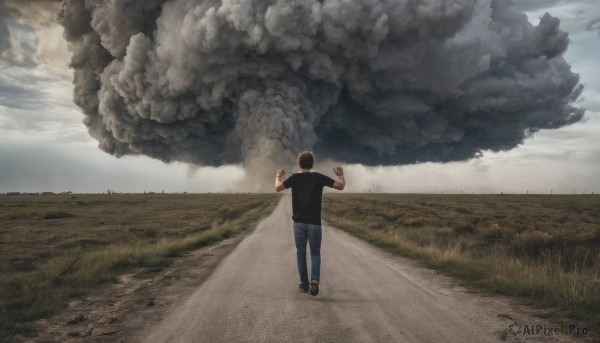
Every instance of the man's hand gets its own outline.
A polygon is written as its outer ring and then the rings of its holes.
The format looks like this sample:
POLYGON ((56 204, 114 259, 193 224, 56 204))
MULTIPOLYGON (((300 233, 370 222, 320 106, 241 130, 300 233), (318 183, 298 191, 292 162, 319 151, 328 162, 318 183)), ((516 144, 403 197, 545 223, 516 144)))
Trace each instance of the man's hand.
POLYGON ((283 170, 277 170, 276 174, 275 183, 275 190, 278 192, 282 191, 285 188, 282 181, 282 177, 285 175, 285 171, 283 170))
POLYGON ((337 168, 333 168, 334 173, 338 176, 339 180, 334 182, 333 189, 343 190, 345 186, 345 179, 343 173, 343 169, 340 167, 335 167, 337 168))

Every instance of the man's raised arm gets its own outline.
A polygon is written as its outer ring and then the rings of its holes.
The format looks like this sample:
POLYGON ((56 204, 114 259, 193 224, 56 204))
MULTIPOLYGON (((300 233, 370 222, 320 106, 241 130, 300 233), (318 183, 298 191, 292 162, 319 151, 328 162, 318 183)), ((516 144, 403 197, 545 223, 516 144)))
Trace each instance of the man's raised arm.
POLYGON ((285 172, 284 170, 278 170, 276 174, 275 183, 275 189, 278 193, 279 192, 285 189, 285 187, 283 184, 282 177, 284 176, 285 172))
POLYGON ((333 188, 335 189, 342 190, 345 188, 345 179, 343 173, 343 169, 340 167, 336 167, 338 168, 333 168, 335 174, 338 176, 338 180, 334 182, 333 188))

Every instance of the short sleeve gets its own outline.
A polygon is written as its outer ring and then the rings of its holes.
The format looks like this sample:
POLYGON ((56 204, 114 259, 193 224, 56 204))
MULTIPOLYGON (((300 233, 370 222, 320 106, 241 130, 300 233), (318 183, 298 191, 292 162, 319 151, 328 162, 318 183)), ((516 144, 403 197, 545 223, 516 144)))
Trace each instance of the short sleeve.
POLYGON ((320 175, 321 183, 324 186, 331 187, 329 188, 333 187, 333 186, 335 182, 333 179, 325 175, 321 174, 318 175, 320 175))
POLYGON ((283 184, 286 190, 287 189, 289 188, 292 187, 292 182, 294 174, 290 175, 283 183, 283 184))

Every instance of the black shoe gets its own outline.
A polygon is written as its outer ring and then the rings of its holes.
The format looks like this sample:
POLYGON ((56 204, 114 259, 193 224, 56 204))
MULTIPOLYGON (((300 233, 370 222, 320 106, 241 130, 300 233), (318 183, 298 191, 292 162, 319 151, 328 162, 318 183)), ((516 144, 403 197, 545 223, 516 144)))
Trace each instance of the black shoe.
POLYGON ((302 284, 302 282, 299 286, 299 288, 300 292, 304 293, 308 293, 309 292, 309 288, 306 284, 302 284))
POLYGON ((319 281, 317 280, 312 280, 310 284, 310 293, 312 296, 316 296, 319 292, 319 281))

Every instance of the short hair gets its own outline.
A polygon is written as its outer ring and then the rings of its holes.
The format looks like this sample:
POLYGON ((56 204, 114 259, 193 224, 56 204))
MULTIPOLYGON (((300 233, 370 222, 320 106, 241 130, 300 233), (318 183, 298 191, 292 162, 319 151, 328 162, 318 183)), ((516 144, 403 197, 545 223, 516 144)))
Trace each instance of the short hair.
POLYGON ((308 151, 303 151, 299 153, 298 157, 298 161, 300 168, 305 169, 312 169, 313 167, 314 161, 314 157, 312 153, 308 151))

